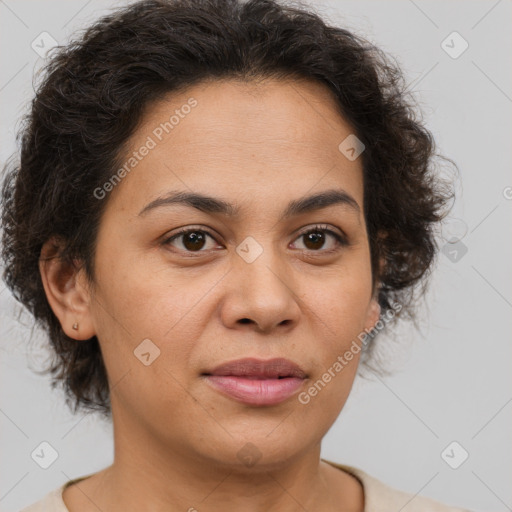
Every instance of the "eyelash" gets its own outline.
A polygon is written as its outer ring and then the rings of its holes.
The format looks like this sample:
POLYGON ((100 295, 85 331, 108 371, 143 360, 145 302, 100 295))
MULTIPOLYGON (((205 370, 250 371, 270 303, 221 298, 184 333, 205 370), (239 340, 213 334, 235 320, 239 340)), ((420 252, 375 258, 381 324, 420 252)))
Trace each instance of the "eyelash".
MULTIPOLYGON (((346 237, 332 230, 325 226, 317 225, 300 234, 295 238, 298 239, 312 233, 316 233, 320 232, 329 234, 337 241, 337 247, 329 250, 313 250, 303 249, 302 252, 307 252, 327 254, 331 254, 340 250, 340 248, 346 247, 350 245, 346 237)), ((161 245, 170 245, 175 240, 182 236, 192 232, 199 233, 205 233, 213 239, 215 240, 215 237, 208 231, 202 228, 184 228, 163 241, 161 245)), ((186 254, 192 255, 199 254, 202 252, 208 252, 203 250, 197 251, 185 251, 186 254)))

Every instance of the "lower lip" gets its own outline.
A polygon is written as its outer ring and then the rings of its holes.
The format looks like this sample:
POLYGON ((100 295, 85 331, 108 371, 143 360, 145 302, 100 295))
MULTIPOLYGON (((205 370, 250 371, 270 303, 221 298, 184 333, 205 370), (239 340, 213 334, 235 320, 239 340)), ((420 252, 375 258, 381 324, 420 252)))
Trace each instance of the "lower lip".
POLYGON ((259 380, 242 377, 232 376, 214 376, 210 375, 205 377, 208 383, 218 390, 240 402, 253 405, 273 405, 278 404, 293 396, 302 385, 305 379, 299 378, 265 379, 259 380))

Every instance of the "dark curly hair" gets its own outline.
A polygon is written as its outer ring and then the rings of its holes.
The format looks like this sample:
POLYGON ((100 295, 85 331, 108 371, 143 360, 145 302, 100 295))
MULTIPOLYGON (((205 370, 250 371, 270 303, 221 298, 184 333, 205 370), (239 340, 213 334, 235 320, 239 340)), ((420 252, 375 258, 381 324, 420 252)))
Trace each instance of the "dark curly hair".
POLYGON ((80 343, 66 335, 47 301, 38 265, 43 244, 54 237, 63 242, 55 255, 70 263, 77 261, 84 265, 87 277, 93 283, 95 246, 99 223, 108 199, 99 201, 92 192, 106 182, 122 162, 126 144, 151 102, 205 80, 277 78, 308 79, 323 83, 332 91, 341 114, 367 148, 362 154, 364 189, 364 213, 368 231, 374 287, 378 283, 378 300, 384 316, 397 302, 403 306, 399 313, 414 321, 416 299, 423 295, 437 250, 433 227, 446 216, 446 208, 454 195, 450 186, 433 172, 435 141, 416 114, 416 105, 397 64, 366 40, 346 30, 331 26, 302 5, 287 5, 270 0, 144 0, 119 8, 96 22, 68 45, 54 49, 18 136, 20 156, 7 162, 2 190, 2 256, 5 264, 4 281, 18 299, 48 333, 54 358, 46 372, 52 372, 52 386, 62 383, 69 406, 96 410, 110 416, 110 391, 97 337, 80 343))

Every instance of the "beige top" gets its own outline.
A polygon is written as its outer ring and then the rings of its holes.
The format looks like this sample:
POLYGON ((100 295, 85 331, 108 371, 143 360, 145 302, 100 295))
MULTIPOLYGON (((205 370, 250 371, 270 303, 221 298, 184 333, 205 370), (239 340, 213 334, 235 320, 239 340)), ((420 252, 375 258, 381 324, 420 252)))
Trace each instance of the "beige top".
MULTIPOLYGON (((365 502, 364 512, 471 512, 467 510, 446 505, 425 497, 410 494, 391 488, 357 468, 332 462, 322 459, 323 461, 356 477, 363 485, 365 502)), ((69 512, 62 498, 62 492, 67 486, 93 475, 88 475, 67 482, 60 487, 50 492, 39 501, 25 508, 20 512, 69 512)))

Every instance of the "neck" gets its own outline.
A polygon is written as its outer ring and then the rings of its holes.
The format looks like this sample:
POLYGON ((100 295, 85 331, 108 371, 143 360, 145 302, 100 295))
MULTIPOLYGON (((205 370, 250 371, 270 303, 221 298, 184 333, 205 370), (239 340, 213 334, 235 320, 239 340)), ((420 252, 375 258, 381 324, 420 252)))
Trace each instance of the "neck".
POLYGON ((355 512, 363 512, 362 490, 353 477, 321 461, 319 443, 285 461, 268 464, 257 463, 251 466, 238 463, 220 462, 216 459, 209 459, 178 444, 170 449, 169 443, 158 443, 157 437, 143 428, 120 428, 114 422, 114 441, 115 451, 114 464, 77 485, 78 491, 72 486, 62 495, 70 512, 93 510, 150 510, 154 512, 213 512, 229 510, 243 510, 247 512, 302 512, 306 510, 329 512, 340 510, 355 512))

